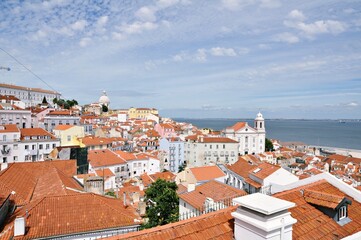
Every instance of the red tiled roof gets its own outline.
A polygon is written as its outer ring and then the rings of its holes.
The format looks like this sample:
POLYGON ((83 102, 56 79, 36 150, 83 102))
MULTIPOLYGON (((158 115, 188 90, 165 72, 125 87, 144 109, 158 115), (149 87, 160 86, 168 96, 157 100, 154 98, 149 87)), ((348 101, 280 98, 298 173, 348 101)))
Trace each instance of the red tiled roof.
POLYGON ((53 129, 56 130, 67 130, 75 126, 73 125, 58 125, 53 129))
POLYGON ((25 137, 40 136, 47 136, 51 138, 52 139, 56 139, 56 137, 52 135, 52 134, 41 128, 22 128, 21 130, 20 128, 21 135, 21 139, 24 139, 25 137))
POLYGON ((111 144, 113 142, 112 139, 100 137, 90 136, 88 136, 86 137, 78 139, 81 140, 82 143, 87 146, 95 146, 111 144))
POLYGON ((113 172, 108 168, 104 168, 104 169, 95 170, 97 176, 106 177, 110 177, 115 176, 113 172))
POLYGON ((136 217, 129 208, 124 207, 121 201, 116 199, 105 197, 90 193, 84 193, 64 196, 57 196, 45 197, 21 209, 14 214, 17 216, 25 216, 27 210, 28 214, 26 221, 27 230, 24 237, 20 237, 20 239, 30 239, 48 237, 54 237, 62 235, 77 234, 91 231, 102 230, 135 225, 134 220, 136 217))
POLYGON ((232 165, 228 166, 227 167, 227 168, 240 176, 244 177, 245 178, 249 176, 249 172, 251 169, 255 169, 253 168, 258 165, 251 163, 245 159, 241 157, 239 157, 239 160, 232 165))
POLYGON ((226 176, 224 172, 217 166, 203 166, 205 167, 201 167, 189 168, 189 169, 193 174, 197 181, 202 181, 215 179, 221 177, 226 176))
POLYGON ((16 132, 20 132, 19 127, 18 129, 17 125, 13 124, 8 124, 10 125, 0 125, 0 133, 16 132), (3 130, 2 128, 3 126, 3 130))
POLYGON ((174 223, 169 224, 128 234, 115 236, 108 238, 110 240, 124 239, 133 240, 158 240, 162 239, 173 240, 177 239, 178 240, 206 240, 215 239, 220 240, 233 239, 234 237, 233 233, 234 229, 234 219, 231 213, 235 211, 237 207, 233 206, 214 212, 213 212, 196 217, 174 223))
POLYGON ((230 201, 227 203, 230 203, 232 198, 243 196, 247 194, 244 190, 241 190, 219 182, 212 180, 196 187, 194 191, 184 193, 179 195, 180 198, 185 201, 193 207, 197 209, 202 209, 207 197, 212 198, 216 202, 230 201))
POLYGON ((309 203, 329 208, 334 209, 341 203, 344 198, 342 195, 342 197, 340 196, 329 194, 317 191, 310 190, 306 189, 305 191, 304 189, 304 199, 309 203))
POLYGON ((108 149, 104 149, 102 150, 90 150, 88 153, 88 160, 92 167, 93 166, 95 168, 109 166, 122 164, 126 164, 126 161, 122 158, 116 154, 112 151, 108 149))
POLYGON ((263 163, 255 167, 251 170, 250 169, 249 174, 253 175, 262 180, 264 179, 273 173, 281 168, 280 166, 271 164, 266 162, 263 163))
POLYGON ((246 126, 246 122, 237 122, 237 123, 230 127, 228 128, 231 128, 235 131, 237 131, 245 127, 246 126))
POLYGON ((47 90, 42 89, 38 88, 31 88, 19 86, 10 84, 0 83, 0 87, 8 88, 13 89, 23 90, 28 91, 40 92, 44 93, 59 94, 58 92, 47 90))
POLYGON ((297 218, 297 222, 293 226, 293 239, 305 240, 312 239, 341 239, 347 236, 361 231, 361 203, 357 201, 326 181, 322 180, 320 181, 287 191, 275 194, 274 197, 289 201, 296 203, 296 207, 289 209, 293 218, 297 218), (332 195, 335 197, 345 197, 353 202, 348 207, 348 216, 352 221, 342 226, 340 225, 332 219, 317 209, 311 204, 306 201, 301 190, 309 190, 332 195))
POLYGON ((152 181, 156 181, 158 179, 162 179, 168 181, 174 181, 176 176, 171 172, 168 171, 164 172, 159 172, 148 176, 154 180, 152 181))
POLYGON ((238 142, 232 139, 225 137, 204 137, 202 142, 207 143, 238 143, 238 142))
POLYGON ((5 189, 8 189, 15 192, 13 199, 16 205, 23 205, 35 198, 39 198, 44 196, 56 194, 67 194, 63 190, 67 187, 81 190, 82 189, 78 183, 71 177, 76 174, 76 160, 57 160, 55 161, 36 162, 16 163, 9 164, 8 168, 0 172, 0 181, 5 189))

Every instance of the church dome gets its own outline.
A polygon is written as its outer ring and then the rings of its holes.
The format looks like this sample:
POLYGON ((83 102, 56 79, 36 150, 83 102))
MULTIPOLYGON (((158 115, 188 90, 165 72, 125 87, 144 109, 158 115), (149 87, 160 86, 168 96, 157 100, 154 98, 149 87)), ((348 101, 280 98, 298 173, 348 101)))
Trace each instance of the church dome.
POLYGON ((259 112, 257 115, 255 120, 262 120, 263 121, 264 120, 263 115, 259 112))
POLYGON ((110 102, 110 100, 105 91, 103 91, 103 95, 99 98, 99 102, 102 106, 103 105, 109 106, 110 102))

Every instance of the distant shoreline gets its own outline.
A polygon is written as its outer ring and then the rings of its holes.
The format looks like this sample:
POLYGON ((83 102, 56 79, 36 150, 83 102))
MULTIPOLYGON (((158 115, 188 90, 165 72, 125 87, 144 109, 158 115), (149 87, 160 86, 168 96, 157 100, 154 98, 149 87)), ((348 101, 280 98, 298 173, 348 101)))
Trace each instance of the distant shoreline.
MULTIPOLYGON (((283 118, 267 118, 264 120, 269 121, 333 121, 340 122, 338 121, 353 122, 361 122, 361 119, 301 119, 283 118)), ((244 120, 250 121, 248 120, 255 120, 252 118, 193 118, 175 117, 177 118, 172 118, 170 119, 177 120, 233 120, 237 121, 244 120)))

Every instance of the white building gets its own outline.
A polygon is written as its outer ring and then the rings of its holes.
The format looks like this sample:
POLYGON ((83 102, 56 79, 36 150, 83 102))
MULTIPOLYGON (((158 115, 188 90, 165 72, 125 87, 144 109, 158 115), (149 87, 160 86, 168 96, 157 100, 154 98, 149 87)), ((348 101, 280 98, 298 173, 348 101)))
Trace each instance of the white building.
POLYGON ((8 84, 0 83, 0 95, 12 95, 16 97, 25 103, 25 107, 29 107, 36 106, 36 105, 41 104, 44 98, 45 97, 48 103, 52 104, 54 98, 60 98, 61 94, 55 91, 46 90, 38 88, 31 88, 19 86, 8 84))
POLYGON ((48 132, 42 129, 38 128, 32 128, 20 129, 15 125, 0 125, 0 140, 1 150, 0 155, 2 163, 22 162, 31 161, 42 161, 48 158, 48 156, 52 150, 56 147, 60 145, 60 141, 48 132))
POLYGON ((249 126, 247 122, 239 122, 234 125, 223 130, 223 135, 234 140, 239 142, 239 152, 241 155, 250 154, 254 154, 263 153, 265 150, 265 140, 266 136, 265 123, 264 119, 261 113, 258 113, 254 121, 254 127, 249 126))
POLYGON ((165 157, 167 160, 169 164, 169 170, 174 173, 177 173, 181 165, 184 164, 184 145, 185 143, 179 138, 163 138, 159 141, 160 149, 160 150, 165 152, 166 156, 165 157))
POLYGON ((0 107, 0 124, 4 125, 13 124, 20 128, 30 128, 31 126, 31 111, 29 110, 21 110, 5 109, 1 109, 0 107))
POLYGON ((235 163, 238 159, 238 142, 227 137, 206 137, 202 135, 194 136, 186 137, 185 150, 185 161, 187 161, 187 166, 192 167, 209 165, 214 164, 231 164, 235 163))
POLYGON ((73 116, 71 112, 69 111, 54 111, 50 112, 45 116, 43 120, 44 124, 44 129, 50 132, 52 132, 54 128, 58 125, 80 125, 80 117, 76 116, 73 116))

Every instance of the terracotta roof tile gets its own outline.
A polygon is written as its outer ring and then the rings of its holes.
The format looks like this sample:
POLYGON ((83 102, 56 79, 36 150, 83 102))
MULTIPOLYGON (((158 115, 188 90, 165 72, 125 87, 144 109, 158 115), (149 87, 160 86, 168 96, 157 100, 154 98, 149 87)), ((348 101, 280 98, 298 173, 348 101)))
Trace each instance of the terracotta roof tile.
POLYGON ((133 220, 138 217, 132 213, 129 208, 125 208, 120 200, 118 200, 90 193, 77 194, 64 196, 57 196, 45 197, 31 204, 17 212, 16 216, 24 216, 27 209, 28 213, 26 220, 27 231, 24 239, 34 238, 51 237, 62 235, 81 233, 89 231, 101 230, 127 226, 136 225, 133 220))
POLYGON ((307 190, 308 189, 304 190, 304 197, 306 201, 306 202, 317 205, 329 208, 334 209, 339 205, 344 198, 344 197, 339 196, 325 193, 317 191, 307 190))
POLYGON ((227 168, 240 176, 245 177, 243 178, 248 178, 250 170, 256 168, 254 167, 258 165, 253 163, 252 162, 245 159, 246 158, 239 157, 238 161, 231 165, 227 166, 227 168))
POLYGON ((251 170, 250 169, 249 174, 253 175, 262 180, 264 179, 273 173, 281 168, 280 166, 271 164, 266 162, 263 163, 255 167, 251 170))
MULTIPOLYGON (((8 189, 15 192, 13 199, 16 205, 23 205, 36 198, 40 198, 47 195, 60 194, 67 194, 63 190, 67 187, 73 188, 81 190, 82 189, 76 181, 70 175, 69 170, 74 170, 73 166, 76 164, 75 160, 59 160, 55 161, 36 162, 20 163, 15 163, 9 164, 9 167, 0 172, 0 182, 8 189), (66 166, 68 166, 68 172, 64 173, 62 167, 66 166), (52 186, 51 190, 48 186, 52 186)), ((76 168, 73 174, 74 176, 76 173, 76 168)))
POLYGON ((226 176, 224 172, 217 166, 203 166, 205 167, 201 167, 189 168, 189 169, 193 174, 197 181, 203 181, 215 179, 217 178, 226 176))
POLYGON ((171 172, 167 171, 165 172, 160 172, 153 174, 152 174, 148 176, 154 180, 152 181, 156 181, 158 179, 162 179, 168 181, 174 181, 176 176, 176 175, 171 172))
POLYGON ((112 151, 108 149, 105 149, 101 150, 90 150, 88 153, 88 160, 91 165, 95 168, 122 164, 126 164, 126 161, 118 155, 112 151))
POLYGON ((234 223, 234 219, 230 214, 236 210, 236 206, 232 206, 218 211, 202 215, 201 216, 178 222, 165 225, 137 232, 111 237, 107 239, 111 240, 121 239, 138 240, 153 240, 165 239, 170 240, 175 239, 180 240, 182 239, 189 240, 226 239, 233 239, 234 223))
POLYGON ((198 209, 202 209, 204 205, 205 201, 207 197, 212 198, 216 202, 230 201, 230 199, 237 197, 243 196, 247 194, 244 190, 241 190, 219 182, 212 180, 196 187, 194 191, 184 193, 179 195, 179 197, 195 208, 198 209))
POLYGON ((275 194, 274 197, 289 201, 296 203, 296 207, 290 209, 292 217, 297 218, 297 223, 293 225, 293 239, 340 239, 357 232, 361 230, 361 204, 332 185, 324 180, 323 180, 303 186, 298 188, 275 194), (301 190, 307 193, 307 191, 324 194, 326 196, 332 195, 332 198, 324 197, 322 199, 329 199, 333 202, 340 198, 345 197, 351 200, 352 204, 348 206, 348 216, 352 221, 342 226, 316 208, 313 204, 309 203, 303 195, 301 190))
POLYGON ((56 137, 47 131, 41 128, 24 128, 20 129, 21 134, 21 138, 22 140, 26 137, 38 137, 36 136, 48 137, 52 139, 56 139, 56 137))
POLYGON ((73 125, 58 125, 53 129, 56 130, 67 130, 75 126, 73 125))
POLYGON ((10 125, 0 125, 0 133, 16 132, 16 133, 20 132, 19 127, 18 129, 17 125, 13 124, 8 124, 10 125))

